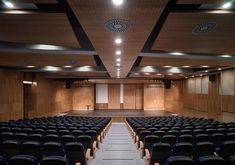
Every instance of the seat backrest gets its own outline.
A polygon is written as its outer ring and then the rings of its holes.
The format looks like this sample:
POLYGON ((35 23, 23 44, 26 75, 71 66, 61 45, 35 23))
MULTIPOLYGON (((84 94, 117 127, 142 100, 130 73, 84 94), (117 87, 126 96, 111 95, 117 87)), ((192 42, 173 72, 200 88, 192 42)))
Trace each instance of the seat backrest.
POLYGON ((70 164, 76 164, 74 163, 79 162, 82 164, 80 165, 85 165, 85 150, 82 143, 74 142, 70 143, 67 143, 65 146, 65 150, 66 156, 70 164))
POLYGON ((11 157, 9 161, 9 165, 36 165, 38 164, 37 160, 34 156, 28 155, 17 155, 12 157, 11 157))
POLYGON ((64 156, 64 151, 63 153, 62 145, 58 142, 47 142, 43 144, 43 152, 45 156, 64 156))
POLYGON ((154 135, 147 135, 149 136, 145 136, 144 141, 144 149, 149 149, 147 150, 151 151, 153 144, 158 143, 160 142, 160 138, 158 136, 154 135))
POLYGON ((193 143, 193 136, 189 134, 182 134, 184 135, 180 135, 178 138, 178 142, 184 142, 193 143))
POLYGON ((7 165, 7 163, 6 159, 2 156, 0 154, 0 165, 7 165))
POLYGON ((230 156, 235 155, 235 141, 224 141, 221 145, 218 151, 217 151, 219 155, 220 156, 224 158, 225 159, 230 156))
POLYGON ((194 158, 197 159, 199 157, 203 156, 214 155, 215 147, 213 143, 211 142, 198 142, 197 144, 196 142, 194 154, 194 158))
POLYGON ((60 139, 58 135, 51 134, 47 134, 46 136, 45 134, 44 141, 47 142, 60 142, 60 139))
POLYGON ((46 156, 48 157, 44 157, 42 160, 41 165, 67 165, 68 163, 67 164, 67 159, 65 157, 61 156, 46 156))
POLYGON ((156 143, 153 145, 150 155, 151 153, 151 157, 150 164, 152 165, 157 162, 161 164, 165 162, 165 161, 172 153, 171 149, 171 145, 167 143, 156 143))
POLYGON ((91 137, 86 135, 82 135, 82 136, 77 137, 77 142, 79 142, 83 144, 85 150, 87 150, 89 147, 92 151, 92 142, 91 137))
POLYGON ((174 135, 164 135, 161 140, 161 141, 165 143, 169 143, 170 145, 174 145, 176 143, 177 139, 178 138, 174 135))
POLYGON ((7 159, 13 156, 20 154, 20 145, 19 141, 13 140, 7 140, 6 142, 5 140, 2 144, 2 149, 1 149, 3 154, 7 159))
POLYGON ((165 165, 193 165, 193 163, 194 163, 192 158, 191 157, 183 156, 170 156, 166 161, 165 165))
POLYGON ((35 156, 38 160, 38 161, 42 161, 41 160, 43 156, 41 145, 39 142, 33 141, 27 141, 23 143, 21 149, 23 154, 35 156))
POLYGON ((193 154, 193 145, 190 143, 184 142, 180 142, 182 143, 176 143, 173 150, 173 154, 179 156, 192 156, 193 154))
POLYGON ((211 155, 209 156, 204 156, 200 157, 196 160, 195 165, 225 165, 225 162, 223 158, 217 156, 211 155))
POLYGON ((72 135, 62 135, 61 138, 61 142, 64 144, 71 142, 76 142, 76 138, 72 135))

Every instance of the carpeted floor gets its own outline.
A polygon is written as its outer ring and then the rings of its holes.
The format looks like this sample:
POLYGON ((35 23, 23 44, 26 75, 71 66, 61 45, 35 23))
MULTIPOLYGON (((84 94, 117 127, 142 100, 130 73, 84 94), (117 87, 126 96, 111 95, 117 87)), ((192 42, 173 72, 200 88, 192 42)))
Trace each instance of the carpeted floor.
POLYGON ((113 123, 104 141, 101 145, 101 149, 97 151, 96 159, 92 160, 91 161, 91 165, 143 165, 146 163, 140 158, 140 154, 132 140, 125 123, 113 123))

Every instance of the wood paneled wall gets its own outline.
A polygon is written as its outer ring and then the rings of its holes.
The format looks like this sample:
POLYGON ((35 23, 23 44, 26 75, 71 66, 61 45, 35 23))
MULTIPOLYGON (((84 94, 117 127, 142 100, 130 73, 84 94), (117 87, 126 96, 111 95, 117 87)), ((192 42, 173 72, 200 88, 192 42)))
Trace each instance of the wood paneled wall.
POLYGON ((60 82, 52 80, 46 79, 40 74, 36 74, 34 77, 34 81, 37 82, 37 85, 25 85, 25 109, 26 117, 28 118, 46 116, 58 115, 59 113, 67 111, 72 109, 72 103, 71 99, 72 97, 72 93, 70 89, 66 89, 63 85, 63 82, 60 82))
POLYGON ((124 84, 124 98, 123 109, 143 109, 143 85, 135 84, 124 84))
POLYGON ((172 82, 172 85, 170 89, 165 89, 164 100, 165 109, 168 111, 179 114, 183 108, 183 102, 182 93, 183 85, 183 81, 176 81, 172 82))
POLYGON ((164 110, 164 87, 156 84, 145 84, 144 87, 144 110, 164 110))
POLYGON ((109 84, 108 87, 108 109, 119 109, 121 108, 120 103, 120 84, 109 84))
POLYGON ((72 89, 73 91, 73 110, 88 110, 88 106, 89 106, 89 110, 94 110, 94 85, 92 84, 89 84, 85 85, 81 85, 72 89))
POLYGON ((16 120, 22 118, 23 118, 23 77, 22 73, 9 71, 0 70, 0 96, 0 121, 16 120))

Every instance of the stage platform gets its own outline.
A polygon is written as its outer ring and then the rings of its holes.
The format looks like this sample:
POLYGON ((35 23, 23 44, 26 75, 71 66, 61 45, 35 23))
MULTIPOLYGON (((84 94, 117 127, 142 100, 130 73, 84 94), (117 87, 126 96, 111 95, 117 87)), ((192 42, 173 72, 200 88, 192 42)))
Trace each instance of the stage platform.
POLYGON ((142 117, 165 116, 169 116, 174 115, 173 113, 163 110, 157 110, 153 111, 141 110, 72 110, 67 112, 66 112, 63 114, 70 116, 76 116, 93 117, 111 117, 114 122, 123 122, 128 117, 142 117))

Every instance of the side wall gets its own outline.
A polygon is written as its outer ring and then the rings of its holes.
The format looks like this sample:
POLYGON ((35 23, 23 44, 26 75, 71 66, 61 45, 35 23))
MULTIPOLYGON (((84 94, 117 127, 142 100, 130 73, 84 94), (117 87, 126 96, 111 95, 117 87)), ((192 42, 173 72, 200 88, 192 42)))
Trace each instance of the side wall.
POLYGON ((23 82, 23 77, 22 73, 9 71, 0 70, 0 96, 0 121, 16 120, 22 118, 23 118, 24 113, 23 108, 23 85, 22 80, 23 82))
POLYGON ((199 77, 195 78, 190 78, 186 80, 182 81, 174 81, 171 89, 165 89, 165 110, 167 110, 181 115, 188 116, 201 117, 212 118, 218 120, 224 121, 226 122, 235 121, 235 95, 234 86, 235 74, 234 70, 227 70, 229 71, 224 71, 217 75, 213 81, 209 81, 209 77, 205 76, 201 77, 201 82, 199 77), (208 81, 204 81, 205 78, 208 81))

